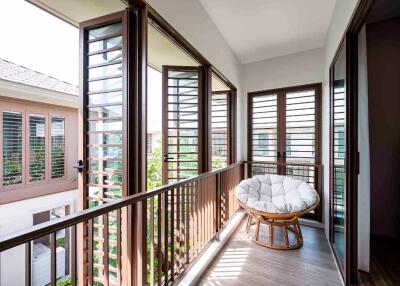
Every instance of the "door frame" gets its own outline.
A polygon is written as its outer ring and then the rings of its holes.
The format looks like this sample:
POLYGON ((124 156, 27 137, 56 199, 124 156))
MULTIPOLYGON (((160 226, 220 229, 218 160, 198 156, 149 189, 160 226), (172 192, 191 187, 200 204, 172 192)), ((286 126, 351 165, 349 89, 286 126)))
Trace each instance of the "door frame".
POLYGON ((341 265, 331 241, 333 232, 332 189, 332 175, 330 171, 332 155, 332 112, 330 112, 329 149, 330 154, 329 161, 329 243, 340 271, 343 280, 346 285, 352 285, 357 284, 358 268, 358 197, 358 177, 359 169, 358 140, 358 35, 365 22, 374 0, 359 0, 355 9, 340 41, 330 65, 329 70, 329 96, 332 97, 332 68, 343 46, 345 46, 346 58, 346 158, 345 167, 347 171, 346 176, 346 192, 345 205, 346 209, 345 228, 345 264, 341 265))
MULTIPOLYGON (((168 145, 168 125, 169 121, 168 119, 169 111, 168 106, 169 104, 168 99, 169 95, 168 88, 168 71, 198 71, 198 92, 197 96, 198 98, 197 103, 198 107, 197 132, 198 162, 198 174, 203 173, 203 166, 205 159, 203 154, 206 147, 203 143, 204 139, 204 87, 204 83, 205 81, 202 70, 203 70, 201 66, 181 66, 163 65, 162 68, 162 139, 162 154, 164 158, 164 156, 169 154, 168 145)), ((162 178, 163 184, 168 184, 168 165, 169 161, 165 161, 163 157, 162 165, 162 178)))

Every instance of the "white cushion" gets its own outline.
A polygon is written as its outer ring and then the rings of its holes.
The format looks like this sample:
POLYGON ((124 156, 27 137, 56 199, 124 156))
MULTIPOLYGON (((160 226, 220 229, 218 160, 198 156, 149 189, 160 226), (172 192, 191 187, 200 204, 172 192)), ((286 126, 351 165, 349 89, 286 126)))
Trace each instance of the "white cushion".
POLYGON ((257 175, 249 179, 243 180, 235 189, 235 195, 239 201, 251 208, 261 211, 272 213, 289 213, 300 212, 310 207, 315 204, 318 198, 317 191, 304 181, 294 179, 290 177, 270 174, 265 175, 257 175))

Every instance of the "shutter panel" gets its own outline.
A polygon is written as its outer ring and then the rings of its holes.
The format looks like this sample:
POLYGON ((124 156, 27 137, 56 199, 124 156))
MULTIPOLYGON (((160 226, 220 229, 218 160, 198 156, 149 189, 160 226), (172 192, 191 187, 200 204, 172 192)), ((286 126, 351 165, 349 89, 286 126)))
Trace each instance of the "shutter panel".
MULTIPOLYGON (((82 194, 87 196, 84 208, 94 207, 120 198, 126 195, 127 190, 125 188, 127 178, 124 176, 127 157, 125 152, 126 138, 126 115, 125 111, 127 103, 126 95, 127 85, 125 59, 127 54, 126 47, 126 13, 122 12, 89 21, 81 25, 82 71, 81 112, 82 116, 84 133, 83 142, 83 157, 85 168, 83 172, 80 188, 83 188, 82 194)), ((121 228, 122 222, 121 211, 110 212, 107 216, 96 217, 93 221, 93 225, 85 230, 88 234, 88 254, 93 264, 93 270, 83 274, 88 276, 89 284, 110 285, 108 284, 122 285, 121 250, 121 228)), ((82 266, 86 270, 87 265, 82 266)))
POLYGON ((41 181, 45 180, 46 168, 46 118, 44 115, 30 114, 28 118, 29 122, 29 182, 34 182, 41 181))
POLYGON ((64 177, 65 173, 65 119, 58 117, 52 117, 51 120, 51 177, 52 179, 56 178, 60 178, 64 177))
POLYGON ((316 119, 315 90, 311 89, 306 91, 290 92, 286 93, 286 146, 285 150, 286 154, 286 162, 307 163, 314 164, 316 151, 315 149, 316 135, 316 119))
POLYGON ((3 139, 2 145, 3 147, 2 153, 3 159, 3 186, 7 186, 12 185, 21 184, 23 180, 22 162, 23 158, 22 134, 22 113, 18 112, 5 111, 2 115, 3 115, 2 131, 3 139))
MULTIPOLYGON (((252 96, 250 104, 251 106, 251 142, 250 141, 251 149, 251 161, 257 161, 270 162, 274 163, 277 162, 278 142, 278 94, 266 94, 268 95, 252 96)), ((263 173, 277 173, 277 165, 252 164, 252 170, 254 174, 263 173)))
POLYGON ((229 116, 228 113, 228 101, 229 91, 225 91, 221 92, 213 92, 211 102, 211 131, 212 153, 212 168, 213 170, 225 167, 228 165, 228 148, 229 150, 228 129, 229 116))
POLYGON ((199 174, 199 144, 200 140, 199 133, 199 99, 201 83, 201 70, 199 67, 167 66, 163 66, 163 152, 164 156, 163 171, 163 179, 164 183, 177 181, 199 174))

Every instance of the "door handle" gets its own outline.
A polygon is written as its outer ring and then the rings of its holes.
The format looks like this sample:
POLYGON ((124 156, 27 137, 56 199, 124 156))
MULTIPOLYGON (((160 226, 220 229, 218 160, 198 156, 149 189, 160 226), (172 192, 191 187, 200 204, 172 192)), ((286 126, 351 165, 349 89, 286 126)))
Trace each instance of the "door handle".
POLYGON ((78 160, 77 163, 72 167, 75 169, 80 173, 83 171, 84 167, 83 161, 82 160, 78 160))
POLYGON ((164 162, 168 162, 171 158, 171 160, 175 158, 171 157, 169 157, 168 154, 164 154, 163 158, 164 162))

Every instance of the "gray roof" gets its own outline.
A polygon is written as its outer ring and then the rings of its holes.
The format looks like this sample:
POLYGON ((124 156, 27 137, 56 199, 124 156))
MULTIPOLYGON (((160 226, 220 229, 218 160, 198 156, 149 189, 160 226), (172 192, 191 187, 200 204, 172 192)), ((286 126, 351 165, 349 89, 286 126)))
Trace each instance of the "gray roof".
POLYGON ((0 59, 0 79, 24 84, 37 87, 55 91, 63 93, 67 93, 73 95, 78 95, 79 91, 78 86, 63 81, 41 73, 24 67, 14 63, 7 61, 3 59, 0 59))

